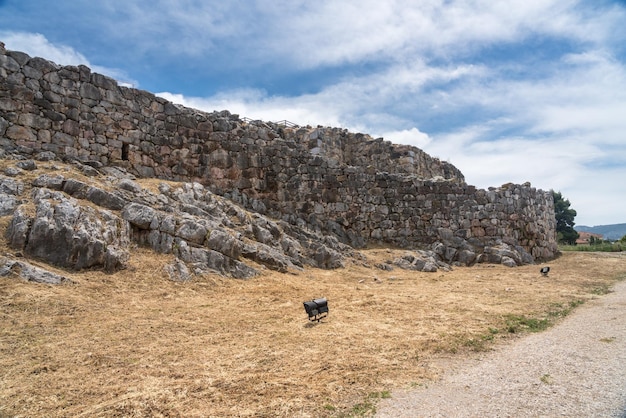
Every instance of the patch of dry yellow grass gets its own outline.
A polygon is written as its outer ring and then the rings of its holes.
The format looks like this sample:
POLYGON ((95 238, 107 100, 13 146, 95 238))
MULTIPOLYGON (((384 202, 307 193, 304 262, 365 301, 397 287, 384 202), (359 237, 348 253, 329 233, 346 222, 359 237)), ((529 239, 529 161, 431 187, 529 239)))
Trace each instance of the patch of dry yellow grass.
MULTIPOLYGON (((577 301, 594 297, 626 271, 626 257, 620 254, 568 253, 552 263, 549 277, 541 277, 538 265, 513 268, 483 265, 436 273, 386 271, 354 265, 335 271, 308 269, 296 275, 267 272, 247 282, 204 275, 184 284, 169 281, 162 268, 171 258, 140 249, 133 252, 130 269, 110 275, 95 271, 69 274, 75 284, 56 286, 27 283, 14 278, 0 278, 0 416, 57 417, 106 417, 117 416, 208 417, 212 416, 299 417, 342 416, 371 394, 437 377, 433 362, 440 355, 464 356, 468 349, 483 349, 512 336, 507 331, 509 314, 538 318, 577 301), (323 296, 329 298, 330 316, 319 324, 308 321, 301 302, 323 296)), ((378 249, 363 251, 372 265, 403 252, 378 249)))

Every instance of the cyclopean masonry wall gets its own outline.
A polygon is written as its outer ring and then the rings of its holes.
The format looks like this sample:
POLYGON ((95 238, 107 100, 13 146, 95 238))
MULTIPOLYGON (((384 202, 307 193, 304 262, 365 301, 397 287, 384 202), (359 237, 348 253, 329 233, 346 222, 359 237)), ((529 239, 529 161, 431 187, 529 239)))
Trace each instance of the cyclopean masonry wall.
POLYGON ((418 148, 401 145, 336 128, 318 127, 289 127, 267 122, 243 120, 227 111, 208 113, 176 105, 145 91, 119 86, 115 80, 92 72, 85 66, 62 66, 0 47, 0 144, 6 153, 37 159, 77 160, 94 166, 117 165, 138 176, 197 182, 247 208, 291 223, 325 233, 333 233, 343 242, 356 247, 379 243, 409 248, 435 248, 444 260, 466 264, 490 260, 485 248, 503 243, 524 250, 533 257, 521 261, 554 258, 557 252, 553 201, 551 194, 524 184, 479 190, 465 183, 462 173, 452 165, 429 156, 418 148))

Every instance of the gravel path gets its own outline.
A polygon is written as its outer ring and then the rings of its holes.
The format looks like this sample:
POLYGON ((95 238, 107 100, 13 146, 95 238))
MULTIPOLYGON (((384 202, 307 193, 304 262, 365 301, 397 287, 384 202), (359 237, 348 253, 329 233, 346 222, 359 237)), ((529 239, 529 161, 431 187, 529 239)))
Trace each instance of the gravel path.
POLYGON ((620 282, 614 288, 614 292, 591 301, 579 307, 560 324, 544 332, 526 336, 517 341, 464 362, 460 365, 449 364, 441 380, 415 389, 393 392, 392 398, 383 400, 378 404, 376 417, 412 417, 613 417, 626 418, 626 282, 620 282))

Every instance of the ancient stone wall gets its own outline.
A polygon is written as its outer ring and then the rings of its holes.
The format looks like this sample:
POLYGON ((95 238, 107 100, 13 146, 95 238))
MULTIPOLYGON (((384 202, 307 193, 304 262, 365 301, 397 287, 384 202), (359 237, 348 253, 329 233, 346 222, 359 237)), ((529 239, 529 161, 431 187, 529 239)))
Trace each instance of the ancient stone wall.
POLYGON ((451 261, 470 246, 473 252, 481 253, 481 246, 502 242, 522 247, 536 259, 553 258, 557 251, 552 194, 524 185, 507 185, 498 189, 478 190, 466 184, 460 171, 450 164, 431 157, 419 149, 336 128, 316 127, 288 127, 262 121, 245 121, 226 111, 209 113, 183 107, 144 91, 119 86, 113 79, 92 72, 85 66, 60 66, 43 59, 0 48, 0 144, 6 153, 38 159, 74 159, 94 166, 117 165, 138 176, 199 182, 245 207, 300 226, 336 235, 344 242, 358 247, 373 243, 384 243, 415 249, 443 241, 451 261))

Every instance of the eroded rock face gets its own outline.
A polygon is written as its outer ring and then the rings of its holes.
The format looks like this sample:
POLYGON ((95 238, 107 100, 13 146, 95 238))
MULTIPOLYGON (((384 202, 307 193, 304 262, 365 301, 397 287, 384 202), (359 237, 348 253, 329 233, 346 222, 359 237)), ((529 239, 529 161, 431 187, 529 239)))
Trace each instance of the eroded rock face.
POLYGON ((5 216, 11 214, 21 201, 17 198, 22 192, 24 187, 22 182, 9 177, 0 176, 0 216, 5 216))
POLYGON ((30 214, 20 207, 16 211, 7 229, 7 237, 12 247, 23 251, 25 255, 40 259, 52 264, 77 270, 96 267, 109 271, 113 271, 125 268, 128 258, 128 224, 109 211, 102 209, 98 210, 88 206, 80 205, 76 199, 70 198, 63 193, 39 187, 32 192, 35 209, 34 215, 30 214))
MULTIPOLYGON (((244 278, 257 274, 255 269, 246 265, 243 260, 247 259, 273 270, 284 272, 299 269, 305 264, 323 268, 336 268, 343 265, 343 259, 355 251, 333 238, 309 233, 282 222, 277 222, 259 214, 250 213, 225 199, 215 195, 198 183, 184 183, 177 189, 164 184, 160 189, 162 194, 157 200, 164 203, 149 206, 138 202, 144 197, 135 197, 135 202, 128 204, 122 211, 122 217, 132 225, 133 240, 150 246, 157 251, 174 254, 198 271, 208 269, 244 278)), ((144 198, 153 202, 155 198, 144 198)))
MULTIPOLYGON (((347 259, 362 260, 362 256, 350 246, 342 243, 336 235, 323 235, 308 228, 306 223, 300 226, 281 220, 274 220, 261 214, 250 212, 229 200, 217 195, 198 183, 160 184, 156 193, 144 189, 118 169, 113 173, 109 170, 103 170, 109 189, 99 187, 103 182, 89 184, 78 179, 57 174, 43 174, 26 184, 18 178, 0 176, 0 216, 11 216, 5 235, 10 246, 28 256, 70 269, 100 268, 111 273, 127 267, 131 245, 147 246, 157 252, 176 255, 176 261, 166 268, 165 274, 173 280, 184 281, 196 274, 211 272, 244 280, 258 274, 258 266, 281 272, 298 271, 306 265, 328 269, 343 267, 347 259)), ((475 263, 495 263, 511 266, 533 263, 533 257, 514 241, 496 241, 487 246, 484 242, 447 228, 442 228, 436 233, 442 238, 425 249, 409 251, 403 256, 377 267, 388 269, 399 268, 430 272, 449 269, 457 265, 471 265, 475 263)), ((13 264, 4 270, 14 270, 21 266, 13 264)))
POLYGON ((19 261, 5 257, 0 257, 0 277, 16 276, 28 281, 49 284, 64 284, 71 283, 71 280, 63 276, 35 266, 24 261, 19 261))
POLYGON ((32 265, 32 264, 22 261, 13 260, 6 257, 0 257, 0 277, 16 276, 28 281, 40 283, 53 284, 71 283, 72 281, 66 277, 32 265))
POLYGON ((117 188, 111 191, 60 175, 43 174, 33 180, 29 199, 20 199, 24 193, 25 185, 9 177, 0 178, 0 192, 10 197, 4 200, 5 214, 12 214, 5 236, 10 246, 28 256, 70 269, 101 268, 110 272, 126 268, 131 244, 147 246, 158 252, 176 255, 177 261, 169 267, 166 273, 174 280, 187 280, 191 274, 214 272, 227 276, 244 279, 255 276, 259 271, 246 263, 247 259, 272 270, 283 272, 300 269, 306 264, 323 268, 334 268, 342 266, 345 258, 354 255, 354 250, 332 238, 305 231, 283 222, 277 222, 258 214, 252 214, 225 199, 215 195, 198 183, 184 183, 177 187, 161 184, 159 194, 151 193, 129 179, 109 178, 117 188))

